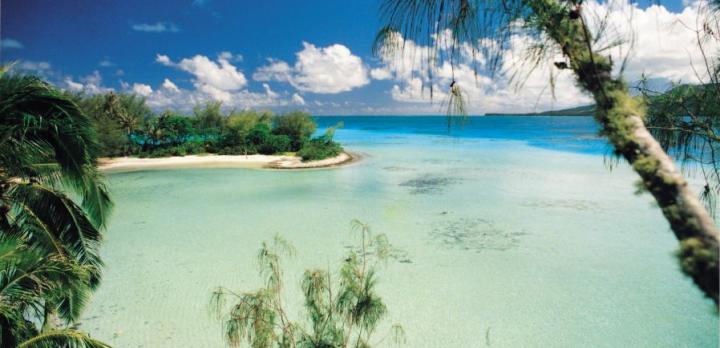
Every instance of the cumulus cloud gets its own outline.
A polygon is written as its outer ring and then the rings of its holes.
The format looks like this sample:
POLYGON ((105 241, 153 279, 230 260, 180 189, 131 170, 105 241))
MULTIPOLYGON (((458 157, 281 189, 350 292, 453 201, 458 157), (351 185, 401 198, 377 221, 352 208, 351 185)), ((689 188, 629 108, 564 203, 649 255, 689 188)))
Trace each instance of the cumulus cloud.
MULTIPOLYGON (((446 92, 451 82, 455 82, 464 95, 471 113, 506 111, 521 112, 565 108, 590 103, 591 99, 576 86, 574 77, 569 70, 559 70, 553 67, 553 57, 536 67, 526 61, 527 53, 536 42, 532 37, 516 34, 510 38, 501 54, 502 62, 500 74, 490 75, 484 56, 477 53, 473 56, 469 45, 460 46, 461 57, 453 69, 447 61, 433 68, 433 76, 431 80, 426 58, 432 53, 429 47, 422 46, 398 36, 395 40, 404 46, 405 50, 386 50, 381 53, 381 66, 370 70, 372 79, 394 81, 389 93, 393 100, 417 105, 415 110, 439 111, 439 106, 448 100, 446 92), (429 106, 429 102, 438 102, 433 106, 429 106), (554 98, 551 82, 555 92, 554 98)), ((695 24, 702 11, 702 3, 696 2, 679 13, 674 13, 657 4, 642 9, 623 0, 599 3, 595 1, 585 2, 591 27, 599 27, 598 18, 607 18, 608 39, 596 45, 602 46, 617 38, 634 38, 634 42, 629 41, 604 53, 612 55, 616 63, 616 74, 624 54, 631 52, 624 73, 626 79, 634 82, 643 75, 687 82, 698 82, 692 67, 703 66, 702 55, 696 44, 695 32, 687 27, 695 24)), ((705 48, 711 53, 720 50, 715 42, 705 48)), ((446 40, 449 33, 445 32, 435 40, 446 40)), ((563 59, 559 50, 554 58, 563 59)))
POLYGON ((298 94, 299 93, 294 93, 292 96, 292 103, 298 105, 305 105, 306 103, 303 97, 298 94))
POLYGON ((163 65, 170 66, 172 65, 172 63, 170 59, 167 55, 157 54, 156 58, 156 62, 157 62, 163 65))
POLYGON ((270 60, 268 64, 257 69, 253 76, 254 80, 263 81, 275 80, 283 82, 287 82, 300 91, 324 94, 334 94, 348 91, 369 84, 368 70, 360 57, 353 55, 346 46, 339 44, 319 48, 312 44, 303 41, 303 49, 296 53, 296 63, 291 67, 287 62, 276 60, 270 60))
POLYGON ((102 77, 100 73, 96 70, 91 74, 86 76, 79 79, 79 81, 75 81, 70 77, 66 77, 63 81, 65 86, 70 90, 76 92, 83 92, 89 94, 93 94, 106 93, 114 90, 115 89, 103 86, 102 77))
POLYGON ((180 91, 176 84, 166 78, 163 82, 162 84, 162 88, 168 91, 177 93, 178 92, 180 91))
POLYGON ((22 43, 14 39, 6 38, 4 39, 0 39, 0 48, 6 48, 11 49, 9 48, 16 49, 21 49, 24 47, 22 43))
POLYGON ((168 22, 156 22, 158 23, 147 24, 149 23, 134 24, 131 26, 133 30, 143 32, 157 33, 168 32, 178 32, 179 28, 175 24, 168 22))
MULTIPOLYGON (((569 72, 552 70, 552 66, 541 66, 534 69, 523 60, 524 54, 535 42, 527 36, 515 36, 511 38, 505 51, 502 52, 505 72, 492 77, 487 70, 484 57, 478 54, 474 55, 469 47, 460 47, 461 53, 459 61, 453 66, 447 61, 441 62, 439 66, 427 67, 427 57, 433 53, 430 47, 418 45, 414 42, 398 36, 394 39, 406 50, 385 50, 381 52, 382 66, 371 71, 371 76, 375 79, 389 79, 395 82, 389 92, 393 100, 405 103, 419 104, 412 112, 435 113, 449 100, 448 89, 453 82, 459 87, 465 99, 469 113, 480 113, 510 110, 520 112, 533 110, 570 107, 591 102, 590 98, 581 92, 575 85, 572 76, 569 72), (556 90, 563 90, 562 98, 553 99, 549 86, 549 79, 552 72, 556 90), (522 81, 508 78, 513 75, 522 77, 522 81)), ((403 112, 411 109, 400 107, 396 112, 403 112)), ((435 40, 445 40, 446 33, 435 40)))
MULTIPOLYGON (((644 9, 626 0, 617 0, 601 3, 591 1, 587 3, 588 11, 596 16, 589 17, 590 25, 598 26, 598 18, 607 18, 607 26, 610 30, 609 38, 626 38, 625 42, 609 52, 618 60, 629 52, 628 63, 625 70, 626 77, 630 80, 636 80, 643 74, 656 78, 695 83, 699 82, 693 66, 697 69, 704 66, 703 55, 697 43, 696 30, 703 31, 700 19, 707 14, 708 4, 704 1, 694 1, 685 6, 681 12, 676 13, 659 4, 654 4, 644 9)), ((716 40, 709 40, 704 47, 706 52, 718 52, 720 46, 716 40)), ((707 75, 700 75, 700 79, 706 82, 707 75)))
POLYGON ((260 67, 254 72, 252 76, 254 80, 259 81, 270 81, 272 80, 284 82, 292 82, 293 69, 286 62, 278 60, 269 59, 269 64, 260 67))
POLYGON ((215 60, 203 55, 199 55, 174 61, 169 56, 157 53, 155 61, 165 66, 180 70, 191 75, 193 89, 182 89, 166 77, 158 88, 153 89, 150 85, 139 83, 125 85, 124 89, 146 97, 147 102, 150 107, 156 110, 171 108, 182 111, 190 111, 193 106, 211 101, 221 101, 225 107, 242 109, 253 108, 280 107, 293 105, 294 101, 289 95, 276 92, 266 83, 262 84, 263 91, 251 91, 247 89, 247 80, 245 76, 231 61, 241 61, 241 56, 222 51, 215 60))
POLYGON ((82 90, 84 86, 82 83, 74 82, 70 77, 66 78, 64 82, 69 90, 76 92, 82 91, 82 90))
POLYGON ((146 97, 152 94, 153 93, 153 89, 149 85, 140 83, 134 83, 132 87, 132 92, 138 95, 146 97))
POLYGON ((218 56, 219 58, 224 59, 228 61, 235 62, 242 62, 243 60, 243 56, 239 54, 234 54, 228 51, 222 51, 218 56))
POLYGON ((221 54, 216 61, 202 55, 196 55, 191 58, 185 58, 176 63, 171 61, 169 57, 165 55, 157 54, 156 61, 167 66, 171 66, 194 75, 193 84, 200 90, 215 97, 217 100, 226 101, 231 97, 229 92, 240 90, 247 84, 247 80, 242 72, 237 69, 229 60, 227 55, 221 54))

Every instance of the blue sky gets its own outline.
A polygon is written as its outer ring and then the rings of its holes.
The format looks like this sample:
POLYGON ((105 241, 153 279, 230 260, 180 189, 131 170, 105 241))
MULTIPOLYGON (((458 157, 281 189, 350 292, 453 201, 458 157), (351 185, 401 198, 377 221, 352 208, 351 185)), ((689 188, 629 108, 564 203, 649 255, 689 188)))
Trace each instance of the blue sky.
MULTIPOLYGON (((92 0, 62 1, 24 0, 2 2, 2 63, 17 61, 17 69, 40 74, 61 87, 95 93, 111 89, 146 95, 153 108, 189 109, 193 104, 215 99, 235 108, 267 108, 280 111, 297 108, 320 114, 405 114, 441 112, 442 94, 430 101, 426 91, 429 84, 438 83, 441 90, 444 81, 430 81, 418 67, 413 66, 412 57, 373 56, 371 52, 372 41, 380 25, 379 0, 307 1, 268 0, 258 1, 184 0, 126 1, 92 0)), ((475 101, 470 109, 477 113, 489 111, 520 111, 577 105, 589 101, 582 93, 575 90, 562 100, 554 100, 542 87, 548 83, 545 75, 519 89, 501 77, 480 76, 469 79, 465 76, 468 93, 475 101)), ((642 25, 653 26, 648 44, 640 44, 635 48, 640 52, 658 49, 653 41, 665 41, 667 33, 661 33, 672 21, 685 16, 688 20, 698 13, 678 2, 664 2, 649 9, 647 2, 639 5, 632 18, 642 25)), ((686 80, 692 77, 686 72, 659 69, 655 72, 661 78, 686 80)), ((660 66, 679 64, 667 58, 667 51, 655 57, 644 57, 636 64, 640 69, 653 59, 661 59, 660 66)), ((598 4, 599 11, 627 12, 628 4, 615 6, 598 4)), ((672 39, 691 46, 687 34, 675 33, 672 39)), ((570 76, 558 80, 567 82, 567 88, 574 88, 570 76)), ((519 50, 527 43, 519 37, 515 48, 519 50)), ((669 43, 658 50, 678 50, 669 43)), ((642 32, 649 31, 643 27, 634 29, 642 32)), ((676 60, 688 58, 685 53, 676 60)))

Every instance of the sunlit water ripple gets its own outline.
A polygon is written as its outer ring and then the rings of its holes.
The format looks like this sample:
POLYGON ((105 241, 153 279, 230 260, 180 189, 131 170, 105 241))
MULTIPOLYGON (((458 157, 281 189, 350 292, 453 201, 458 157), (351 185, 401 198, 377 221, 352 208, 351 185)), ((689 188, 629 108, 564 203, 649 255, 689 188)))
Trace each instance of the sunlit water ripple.
MULTIPOLYGON (((385 232, 394 246, 393 259, 379 273, 379 290, 390 311, 377 335, 380 339, 393 322, 404 325, 410 347, 718 347, 718 318, 711 304, 678 269, 673 254, 677 244, 650 197, 633 195, 636 177, 624 164, 610 171, 603 163, 606 145, 594 136, 596 129, 590 118, 524 117, 473 119, 448 135, 444 118, 344 118, 345 126, 336 135, 350 150, 364 154, 361 162, 342 168, 302 171, 220 169, 149 170, 108 176, 116 206, 103 249, 106 266, 103 284, 87 309, 82 328, 118 347, 222 347, 222 326, 207 313, 210 293, 218 284, 239 290, 252 290, 260 286, 254 256, 261 242, 279 233, 293 243, 299 253, 285 263, 288 284, 287 299, 296 318, 303 318, 298 282, 304 268, 336 266, 355 241, 348 223, 355 217, 370 224, 375 232, 385 232)), ((340 118, 322 118, 321 126, 334 125, 340 118)))

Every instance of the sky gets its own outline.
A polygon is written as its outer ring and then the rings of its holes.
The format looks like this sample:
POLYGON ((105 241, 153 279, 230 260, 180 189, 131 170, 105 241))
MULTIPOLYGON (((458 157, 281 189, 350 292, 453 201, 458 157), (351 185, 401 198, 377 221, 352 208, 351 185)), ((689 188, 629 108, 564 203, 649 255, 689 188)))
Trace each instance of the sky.
MULTIPOLYGON (((454 78, 466 95, 471 113, 536 111, 569 107, 590 103, 590 99, 576 87, 569 73, 546 66, 531 70, 521 58, 533 42, 528 36, 515 35, 502 55, 505 62, 500 73, 493 75, 483 69, 483 56, 474 63, 468 56, 453 69, 441 63, 431 80, 420 59, 425 48, 407 40, 404 53, 372 55, 372 43, 381 24, 380 0, 273 0, 251 1, 215 0, 170 0, 136 1, 84 0, 62 1, 32 0, 0 0, 0 63, 15 62, 14 70, 38 75, 64 89, 89 93, 103 93, 111 90, 145 96, 152 109, 191 110, 193 106, 214 100, 221 101, 226 108, 247 109, 268 109, 280 112, 297 109, 317 114, 344 115, 441 114, 447 97, 444 92, 454 78), (549 88, 552 73, 556 93, 549 88), (434 91, 432 99, 429 92, 431 84, 434 91)), ((606 2, 586 1, 590 22, 606 13, 618 36, 634 38, 631 51, 628 42, 616 50, 616 58, 632 51, 624 75, 629 80, 637 80, 642 74, 664 81, 698 82, 698 78, 690 66, 701 62, 692 28, 703 10, 703 2, 673 1, 629 3, 625 0, 606 2)))

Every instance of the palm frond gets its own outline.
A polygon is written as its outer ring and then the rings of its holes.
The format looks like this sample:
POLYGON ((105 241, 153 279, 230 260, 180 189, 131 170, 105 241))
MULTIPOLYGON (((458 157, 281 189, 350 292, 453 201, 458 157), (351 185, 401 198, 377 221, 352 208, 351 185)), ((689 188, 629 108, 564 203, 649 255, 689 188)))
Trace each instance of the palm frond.
POLYGON ((65 194, 54 190, 50 187, 37 183, 14 183, 7 194, 18 212, 18 218, 15 223, 18 227, 18 231, 30 244, 44 247, 47 252, 66 256, 71 258, 91 270, 90 286, 94 288, 100 283, 102 261, 99 255, 99 248, 103 237, 100 232, 84 213, 84 210, 65 194))
POLYGON ((55 330, 44 332, 21 343, 16 348, 55 348, 59 347, 70 348, 112 348, 109 345, 98 340, 91 338, 87 334, 71 329, 66 329, 62 330, 55 330))

